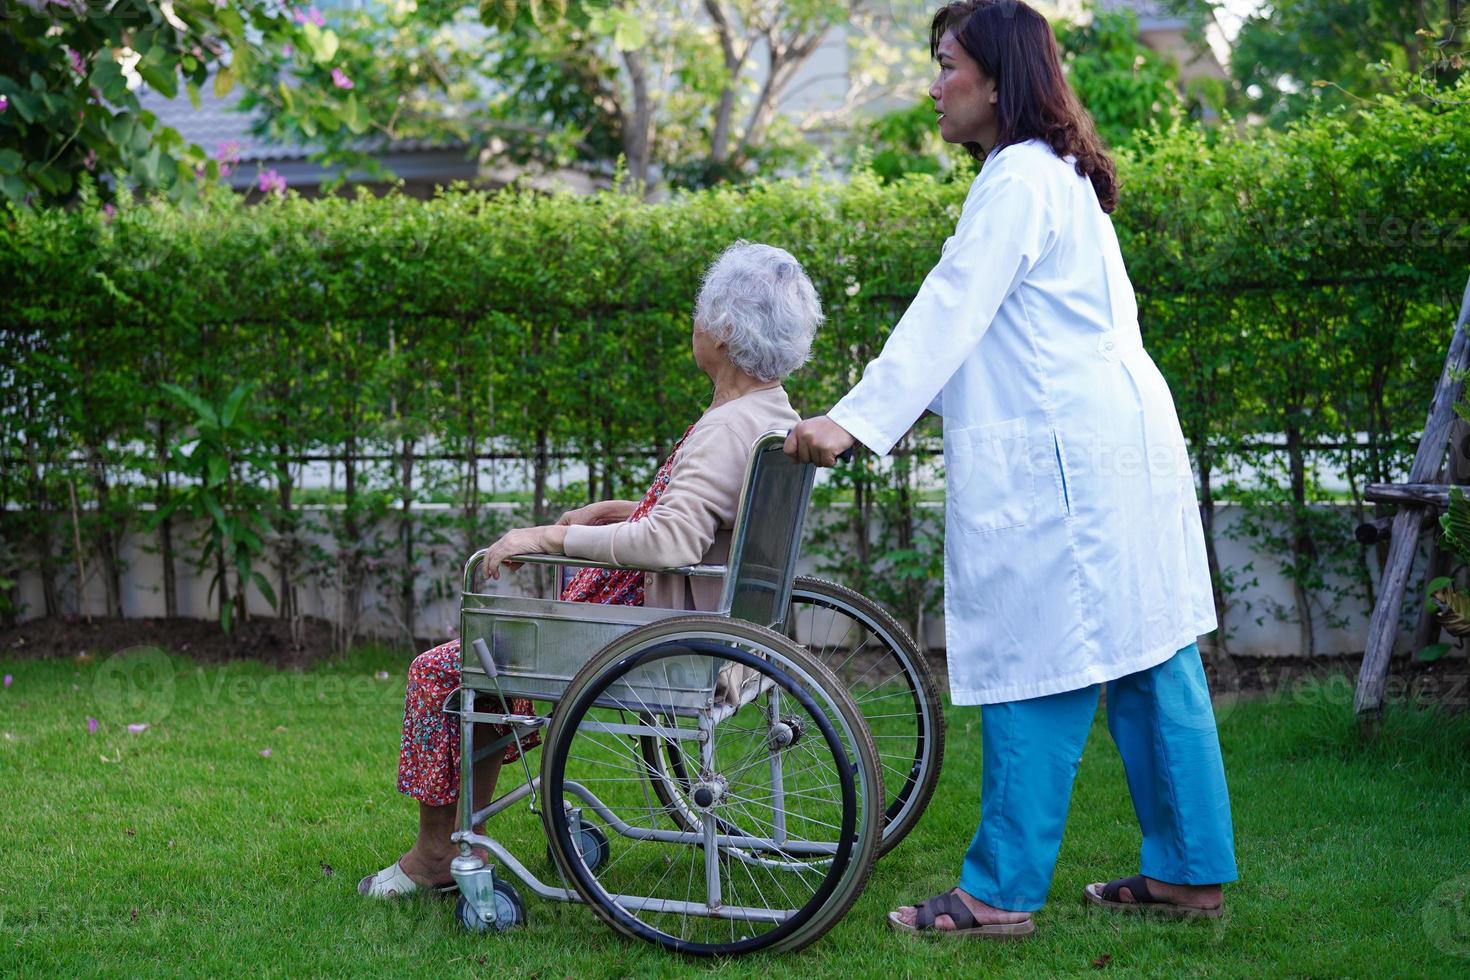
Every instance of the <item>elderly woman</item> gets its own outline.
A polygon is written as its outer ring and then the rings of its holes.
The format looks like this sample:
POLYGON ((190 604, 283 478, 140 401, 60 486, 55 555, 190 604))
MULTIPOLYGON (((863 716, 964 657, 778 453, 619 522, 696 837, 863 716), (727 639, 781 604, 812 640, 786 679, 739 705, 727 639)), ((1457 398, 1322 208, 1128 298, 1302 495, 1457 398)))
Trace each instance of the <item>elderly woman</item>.
MULTIPOLYGON (((666 567, 724 561, 750 446, 765 431, 798 423, 781 381, 809 358, 813 334, 823 318, 816 291, 798 262, 784 249, 741 241, 729 247, 706 272, 695 306, 692 345, 694 361, 714 385, 709 406, 678 441, 641 501, 608 500, 570 511, 554 525, 511 530, 492 546, 484 562, 489 576, 497 578, 508 557, 519 554, 560 554, 614 564, 666 567)), ((450 890, 459 770, 459 727, 441 711, 446 697, 459 685, 459 641, 449 641, 416 657, 409 670, 397 789, 419 801, 419 832, 413 846, 392 865, 360 881, 359 892, 368 897, 391 898, 423 889, 450 890)), ((576 574, 561 596, 562 600, 702 609, 714 608, 719 601, 719 581, 631 571, 587 568, 576 574)), ((489 805, 500 766, 519 757, 514 746, 503 757, 482 759, 475 772, 476 809, 489 805)), ((530 712, 529 702, 513 698, 512 712, 530 712)))

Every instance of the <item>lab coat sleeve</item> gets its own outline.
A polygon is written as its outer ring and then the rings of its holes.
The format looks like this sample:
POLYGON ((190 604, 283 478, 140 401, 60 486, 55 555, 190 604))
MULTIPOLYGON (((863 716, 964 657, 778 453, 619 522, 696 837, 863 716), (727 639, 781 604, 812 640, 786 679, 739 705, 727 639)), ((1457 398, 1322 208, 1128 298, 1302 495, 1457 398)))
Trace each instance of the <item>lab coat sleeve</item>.
POLYGON ((861 379, 827 415, 878 455, 885 455, 927 408, 940 410, 939 392, 967 357, 974 351, 1001 306, 1050 247, 1054 236, 1047 201, 1038 187, 1019 174, 1003 170, 977 188, 962 213, 952 241, 923 282, 915 298, 889 336, 880 355, 867 365, 861 379))

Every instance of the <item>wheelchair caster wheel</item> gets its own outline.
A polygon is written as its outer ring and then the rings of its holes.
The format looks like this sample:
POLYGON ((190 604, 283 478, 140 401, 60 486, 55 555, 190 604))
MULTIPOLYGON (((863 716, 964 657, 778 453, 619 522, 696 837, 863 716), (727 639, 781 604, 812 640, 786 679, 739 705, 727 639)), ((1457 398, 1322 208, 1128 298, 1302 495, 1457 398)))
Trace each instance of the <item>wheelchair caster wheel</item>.
POLYGON ((495 922, 485 922, 462 894, 458 899, 455 910, 457 921, 469 932, 484 932, 492 930, 503 932, 515 926, 523 926, 526 921, 525 904, 516 890, 508 881, 497 879, 494 884, 495 922))
MULTIPOLYGON (((589 870, 594 872, 598 870, 606 863, 609 852, 609 842, 604 832, 600 828, 584 822, 574 837, 574 844, 589 870)), ((546 852, 548 862, 555 867, 555 860, 548 844, 546 852)))

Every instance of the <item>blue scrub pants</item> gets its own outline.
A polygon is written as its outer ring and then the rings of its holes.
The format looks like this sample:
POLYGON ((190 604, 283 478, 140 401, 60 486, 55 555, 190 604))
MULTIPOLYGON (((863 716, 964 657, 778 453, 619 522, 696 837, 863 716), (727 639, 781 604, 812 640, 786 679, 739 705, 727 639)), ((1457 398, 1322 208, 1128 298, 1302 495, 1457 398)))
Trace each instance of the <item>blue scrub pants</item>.
MULTIPOLYGON (((1197 645, 1192 643, 1158 666, 1107 682, 1107 724, 1121 755, 1142 838, 1139 873, 1162 882, 1198 885, 1224 883, 1237 879, 1229 801, 1215 720, 1197 645)), ((982 759, 981 820, 964 860, 961 888, 992 906, 1011 911, 1034 911, 1044 904, 1054 871, 1076 772, 1096 709, 1101 684, 1083 689, 1030 699, 982 706, 982 759)))

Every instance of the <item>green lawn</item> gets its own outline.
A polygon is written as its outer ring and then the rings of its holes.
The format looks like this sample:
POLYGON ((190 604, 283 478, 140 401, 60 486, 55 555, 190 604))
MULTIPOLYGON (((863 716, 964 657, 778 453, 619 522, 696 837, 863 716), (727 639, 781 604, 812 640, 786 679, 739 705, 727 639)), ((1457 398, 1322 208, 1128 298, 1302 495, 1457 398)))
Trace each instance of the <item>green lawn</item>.
MULTIPOLYGON (((1088 975, 1105 956, 1107 968, 1158 976, 1396 975, 1463 976, 1470 972, 1470 715, 1392 709, 1377 740, 1364 743, 1352 722, 1349 685, 1333 681, 1222 709, 1221 725, 1243 880, 1227 890, 1228 918, 1212 924, 1156 924, 1089 910, 1079 899, 1084 882, 1136 871, 1137 833, 1118 760, 1099 717, 1079 777, 1052 895, 1033 939, 1013 945, 914 940, 884 928, 886 909, 952 885, 976 815, 979 759, 978 709, 952 709, 944 780, 924 821, 909 840, 878 865, 860 902, 832 932, 800 954, 716 963, 691 962, 618 938, 582 907, 529 900, 530 928, 504 936, 469 936, 455 926, 450 902, 427 898, 394 904, 367 903, 355 894, 356 880, 395 858, 412 836, 414 804, 393 790, 405 657, 365 649, 308 674, 276 672, 252 663, 202 669, 185 659, 165 659, 153 678, 119 669, 122 662, 0 661, 14 683, 0 692, 0 854, 0 974, 24 976, 178 974, 266 976, 427 974, 436 976, 815 975, 1088 975)), ((520 808, 492 830, 538 872, 548 875, 539 822, 520 808)))

